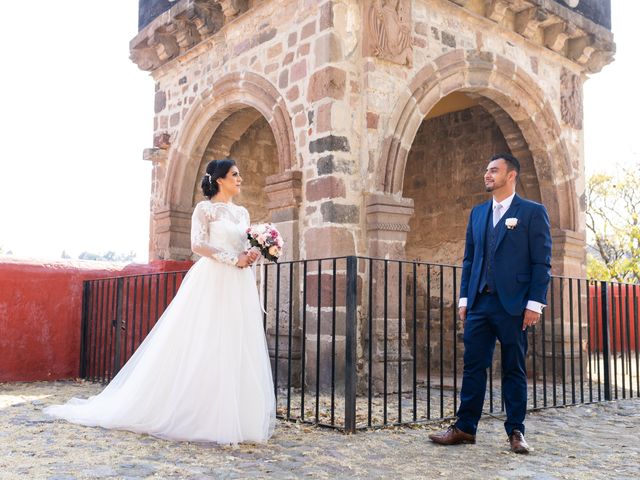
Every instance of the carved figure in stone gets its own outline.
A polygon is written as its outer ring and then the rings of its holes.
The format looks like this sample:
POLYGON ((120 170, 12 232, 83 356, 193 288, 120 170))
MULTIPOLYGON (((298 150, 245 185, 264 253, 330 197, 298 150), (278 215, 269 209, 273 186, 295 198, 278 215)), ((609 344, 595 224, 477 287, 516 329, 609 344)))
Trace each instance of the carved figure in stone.
POLYGON ((400 0, 372 0, 367 13, 369 50, 368 54, 404 65, 412 65, 411 37, 411 24, 408 10, 400 5, 400 0))

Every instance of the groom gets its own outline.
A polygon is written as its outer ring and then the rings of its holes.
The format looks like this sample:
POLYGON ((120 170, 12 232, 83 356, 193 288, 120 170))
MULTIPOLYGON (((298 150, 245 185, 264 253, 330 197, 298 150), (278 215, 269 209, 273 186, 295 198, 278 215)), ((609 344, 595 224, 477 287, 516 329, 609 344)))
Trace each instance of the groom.
POLYGON ((549 219, 544 206, 515 195, 516 180, 520 170, 519 160, 509 154, 498 154, 491 158, 484 175, 485 189, 493 195, 492 199, 473 208, 468 223, 460 291, 459 315, 464 324, 464 372, 456 423, 443 432, 428 436, 433 442, 445 445, 475 442, 477 425, 482 413, 486 387, 487 369, 492 361, 496 338, 501 342, 502 391, 507 417, 504 424, 512 452, 529 454, 529 447, 524 438, 525 428, 524 423, 527 401, 527 380, 525 366, 527 347, 527 327, 534 325, 539 321, 545 302, 550 275, 551 243, 549 219))

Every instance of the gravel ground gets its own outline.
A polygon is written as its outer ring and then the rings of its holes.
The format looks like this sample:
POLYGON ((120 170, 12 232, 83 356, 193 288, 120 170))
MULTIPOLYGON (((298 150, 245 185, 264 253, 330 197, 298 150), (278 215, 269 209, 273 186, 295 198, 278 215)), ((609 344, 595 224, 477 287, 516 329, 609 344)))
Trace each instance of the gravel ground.
POLYGON ((527 440, 535 450, 528 456, 512 454, 509 450, 501 419, 497 417, 486 417, 482 420, 476 445, 444 447, 433 444, 426 438, 430 432, 440 429, 438 424, 409 428, 393 428, 363 432, 353 435, 287 422, 278 422, 274 437, 266 444, 244 444, 235 447, 161 440, 128 432, 83 427, 48 418, 41 411, 46 405, 63 402, 73 396, 85 397, 100 392, 100 385, 83 382, 0 383, 0 479, 146 479, 335 478, 402 478, 575 479, 590 478, 617 479, 640 478, 640 398, 532 412, 527 419, 527 440))

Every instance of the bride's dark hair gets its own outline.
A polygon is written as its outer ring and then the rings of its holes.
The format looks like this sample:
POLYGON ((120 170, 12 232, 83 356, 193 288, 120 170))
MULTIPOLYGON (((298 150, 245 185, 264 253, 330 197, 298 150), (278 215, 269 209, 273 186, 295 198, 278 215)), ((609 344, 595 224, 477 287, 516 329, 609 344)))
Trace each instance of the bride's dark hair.
POLYGON ((218 193, 219 187, 216 180, 219 178, 224 178, 232 167, 236 165, 236 163, 233 159, 227 158, 220 160, 213 160, 208 163, 206 168, 206 172, 203 177, 201 184, 201 186, 204 196, 210 199, 218 193))

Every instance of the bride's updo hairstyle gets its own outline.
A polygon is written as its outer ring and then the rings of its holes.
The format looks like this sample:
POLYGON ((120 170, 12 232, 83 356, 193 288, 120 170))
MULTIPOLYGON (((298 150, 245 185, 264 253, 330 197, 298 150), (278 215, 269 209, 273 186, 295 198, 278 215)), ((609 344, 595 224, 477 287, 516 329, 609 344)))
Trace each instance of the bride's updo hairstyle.
POLYGON ((216 160, 209 162, 206 168, 206 172, 203 177, 201 184, 201 186, 204 196, 210 199, 217 194, 219 190, 219 186, 216 180, 219 178, 224 178, 232 167, 236 165, 236 163, 233 159, 227 158, 228 159, 216 160))

